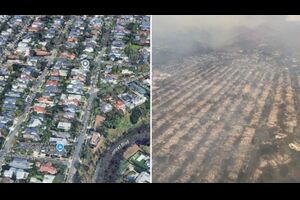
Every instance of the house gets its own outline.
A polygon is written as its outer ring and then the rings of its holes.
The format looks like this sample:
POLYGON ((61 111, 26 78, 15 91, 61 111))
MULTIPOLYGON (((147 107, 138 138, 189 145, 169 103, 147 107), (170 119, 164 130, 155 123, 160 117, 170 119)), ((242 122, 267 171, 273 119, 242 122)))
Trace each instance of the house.
POLYGON ((142 104, 143 103, 147 100, 146 97, 143 96, 139 94, 131 94, 126 93, 118 95, 119 99, 120 99, 125 103, 126 107, 130 108, 131 109, 137 106, 142 104))
POLYGON ((15 104, 11 104, 7 103, 8 104, 3 104, 2 109, 3 107, 6 111, 7 110, 11 111, 16 109, 16 105, 15 104))
POLYGON ((28 30, 30 32, 38 32, 40 30, 36 27, 29 27, 28 30))
POLYGON ((125 105, 123 101, 119 100, 117 100, 115 104, 115 107, 120 110, 125 111, 125 105))
POLYGON ((67 132, 63 132, 51 131, 51 134, 54 136, 59 137, 57 138, 67 139, 71 138, 71 134, 67 132))
MULTIPOLYGON (((58 76, 51 76, 47 79, 49 80, 60 81, 60 77, 58 76)), ((60 73, 60 70, 59 71, 60 73)))
POLYGON ((45 175, 43 181, 43 183, 53 183, 53 182, 55 178, 55 176, 53 175, 45 175))
POLYGON ((49 80, 46 82, 46 86, 58 86, 59 84, 59 82, 54 80, 49 80))
POLYGON ((51 54, 47 51, 39 50, 35 50, 36 55, 39 56, 47 56, 51 54))
POLYGON ((17 169, 16 172, 16 179, 18 180, 22 180, 27 179, 27 178, 29 174, 30 173, 26 172, 22 169, 17 169))
POLYGON ((62 97, 60 101, 60 105, 68 105, 72 106, 72 105, 77 107, 78 106, 80 105, 80 101, 77 99, 66 99, 62 97))
POLYGON ((14 174, 16 175, 16 179, 18 180, 22 180, 27 179, 27 178, 29 174, 30 173, 26 172, 22 169, 18 169, 11 167, 9 170, 5 170, 4 173, 4 177, 12 178, 14 174))
POLYGON ((29 43, 32 39, 30 36, 29 37, 25 37, 22 41, 22 42, 27 43, 29 43))
POLYGON ((86 78, 86 76, 82 74, 74 76, 73 75, 72 79, 75 80, 82 82, 85 82, 86 78))
POLYGON ((83 96, 79 95, 69 94, 68 96, 68 100, 76 100, 81 101, 82 97, 83 96))
POLYGON ((76 113, 74 112, 65 112, 63 115, 64 118, 69 119, 74 119, 76 117, 76 113))
POLYGON ((4 116, 0 116, 0 123, 6 124, 7 123, 10 121, 12 120, 10 119, 8 119, 8 118, 4 116))
POLYGON ((87 46, 84 50, 84 52, 86 52, 90 53, 94 52, 94 48, 91 46, 87 46))
POLYGON ((123 69, 121 73, 124 75, 129 75, 133 74, 133 72, 127 69, 123 69))
POLYGON ((51 101, 49 97, 43 96, 39 98, 36 100, 40 103, 46 104, 52 106, 54 105, 54 102, 52 100, 51 101))
POLYGON ((59 26, 62 24, 62 19, 58 18, 57 18, 55 19, 54 20, 54 25, 59 26))
POLYGON ((71 127, 71 123, 67 122, 59 122, 57 128, 59 129, 63 129, 65 131, 69 131, 71 127))
POLYGON ((36 127, 42 125, 42 124, 41 120, 37 119, 31 119, 29 123, 28 127, 36 127))
POLYGON ((146 172, 141 172, 138 176, 135 181, 137 183, 150 183, 150 174, 146 172))
POLYGON ((60 76, 65 77, 68 75, 68 71, 66 70, 60 69, 59 72, 60 76))
POLYGON ((101 78, 101 82, 103 83, 107 83, 116 84, 118 83, 117 80, 110 76, 106 77, 105 79, 101 78))
POLYGON ((79 39, 74 37, 70 37, 70 39, 69 37, 67 41, 73 43, 78 43, 79 39))
POLYGON ((150 84, 150 79, 146 79, 143 81, 143 85, 144 83, 145 85, 150 86, 151 82, 150 84))
POLYGON ((49 74, 52 76, 60 76, 59 70, 54 70, 49 74))
POLYGON ((147 98, 141 95, 135 95, 135 98, 134 96, 133 101, 134 107, 137 106, 138 106, 144 103, 147 99, 147 98))
POLYGON ((146 95, 148 93, 146 89, 145 88, 140 86, 140 85, 135 82, 130 82, 129 84, 128 82, 128 87, 134 91, 138 92, 139 94, 146 95))
POLYGON ((34 111, 39 114, 40 113, 46 113, 45 107, 39 106, 34 106, 34 111))
POLYGON ((70 104, 66 106, 62 109, 66 112, 70 112, 75 113, 76 111, 77 106, 70 104))
POLYGON ((31 139, 35 141, 40 141, 40 138, 38 130, 36 127, 28 127, 26 128, 25 128, 23 136, 23 138, 27 139, 31 139))
POLYGON ((67 140, 67 139, 64 138, 50 137, 49 142, 51 144, 55 144, 53 145, 60 144, 64 144, 62 145, 66 146, 70 145, 67 140))
POLYGON ((3 176, 8 178, 12 178, 15 172, 16 172, 16 168, 11 167, 9 170, 5 170, 3 176))
POLYGON ((25 159, 18 158, 14 158, 14 160, 9 163, 9 166, 15 168, 22 169, 26 170, 24 169, 30 169, 32 164, 32 163, 29 162, 25 159))
POLYGON ((102 103, 100 107, 101 107, 101 111, 105 113, 110 112, 112 109, 112 105, 107 103, 102 103))
POLYGON ((110 65, 107 65, 105 71, 106 74, 108 74, 112 72, 112 68, 114 68, 110 65))
POLYGON ((61 92, 61 88, 60 90, 57 86, 47 86, 47 84, 44 91, 46 92, 53 93, 60 93, 61 92))
POLYGON ((94 132, 93 133, 92 137, 90 141, 90 146, 92 147, 96 147, 97 145, 100 141, 101 137, 100 133, 94 132))
POLYGON ((72 60, 76 58, 76 55, 74 53, 70 53, 64 52, 60 55, 64 58, 67 58, 72 60))
POLYGON ((28 133, 24 133, 23 136, 24 139, 30 139, 34 141, 40 141, 41 139, 39 135, 35 132, 32 132, 28 133))
POLYGON ((17 100, 16 98, 8 97, 7 96, 4 100, 4 104, 10 104, 15 105, 17 100))
POLYGON ((56 168, 53 166, 51 162, 47 162, 49 163, 43 164, 41 165, 39 170, 41 171, 39 172, 51 174, 53 175, 57 173, 58 172, 56 168))

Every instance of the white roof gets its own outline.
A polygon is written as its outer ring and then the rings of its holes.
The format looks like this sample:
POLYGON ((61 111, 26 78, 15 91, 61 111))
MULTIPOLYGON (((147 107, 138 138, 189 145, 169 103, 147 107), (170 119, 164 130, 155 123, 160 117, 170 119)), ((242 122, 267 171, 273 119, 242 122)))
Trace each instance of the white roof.
POLYGON ((16 168, 10 168, 9 170, 5 170, 4 172, 4 176, 7 177, 12 178, 13 175, 16 170, 16 168))
POLYGON ((33 120, 32 124, 29 125, 29 127, 36 127, 42 124, 42 122, 38 119, 34 119, 34 122, 33 120))
POLYGON ((45 175, 43 181, 43 183, 52 183, 55 178, 55 176, 53 175, 45 175))
POLYGON ((25 170, 19 169, 16 171, 16 178, 17 180, 26 179, 28 177, 29 173, 24 171, 25 170))
POLYGON ((146 183, 150 182, 150 174, 146 172, 141 172, 143 173, 140 173, 136 179, 136 183, 146 183))

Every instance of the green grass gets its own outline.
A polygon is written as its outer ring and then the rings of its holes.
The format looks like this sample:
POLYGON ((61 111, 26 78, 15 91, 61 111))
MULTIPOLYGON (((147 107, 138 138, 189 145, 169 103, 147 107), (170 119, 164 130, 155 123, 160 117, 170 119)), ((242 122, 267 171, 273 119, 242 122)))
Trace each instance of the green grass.
POLYGON ((131 128, 135 127, 137 125, 133 125, 130 121, 130 114, 126 114, 123 118, 120 119, 116 128, 117 129, 109 129, 108 132, 108 139, 109 141, 113 141, 117 139, 118 137, 122 136, 123 133, 127 131, 131 128))
POLYGON ((43 175, 39 174, 37 175, 34 176, 34 177, 41 181, 43 180, 43 175))
POLYGON ((108 140, 112 142, 113 141, 114 141, 119 137, 123 135, 123 133, 127 132, 129 129, 133 129, 138 127, 142 125, 141 124, 145 123, 149 123, 149 117, 150 115, 145 116, 141 116, 139 120, 136 124, 132 124, 130 120, 130 113, 127 113, 124 117, 120 119, 116 127, 116 129, 108 129, 108 140))
POLYGON ((55 183, 63 183, 64 181, 64 175, 62 174, 57 174, 55 177, 54 181, 52 182, 55 183))
POLYGON ((142 145, 141 148, 146 154, 150 154, 150 148, 151 147, 147 146, 142 145))
POLYGON ((141 48, 141 46, 133 44, 130 44, 128 45, 129 47, 130 48, 137 51, 141 48))
POLYGON ((125 54, 128 54, 128 52, 130 49, 133 53, 134 52, 138 53, 139 49, 141 49, 141 46, 133 44, 129 44, 125 47, 124 52, 125 50, 125 54))

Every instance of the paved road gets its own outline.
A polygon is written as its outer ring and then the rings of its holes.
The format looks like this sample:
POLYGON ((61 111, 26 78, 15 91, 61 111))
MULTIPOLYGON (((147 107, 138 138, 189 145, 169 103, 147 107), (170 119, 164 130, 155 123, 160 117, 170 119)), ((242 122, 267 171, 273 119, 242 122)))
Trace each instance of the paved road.
POLYGON ((33 20, 31 19, 29 19, 24 25, 20 31, 20 32, 15 35, 14 34, 14 39, 11 43, 7 44, 7 49, 4 53, 0 59, 0 63, 3 63, 6 57, 7 56, 9 55, 11 51, 12 51, 16 48, 17 44, 22 36, 24 36, 27 32, 27 28, 32 24, 33 20))
POLYGON ((41 76, 40 75, 32 88, 31 92, 28 96, 25 106, 24 112, 13 122, 15 122, 11 129, 9 134, 6 139, 3 147, 0 154, 0 166, 2 166, 4 161, 5 156, 9 153, 11 148, 13 145, 13 143, 14 139, 18 132, 21 126, 21 125, 27 117, 27 116, 29 113, 33 99, 35 98, 37 91, 37 89, 45 79, 48 70, 49 69, 45 68, 41 76))
POLYGON ((88 105, 87 106, 84 113, 82 123, 83 121, 83 126, 79 136, 77 144, 76 144, 74 152, 73 152, 71 165, 69 169, 69 173, 67 178, 67 182, 70 183, 74 182, 73 181, 73 178, 76 172, 76 168, 75 165, 78 161, 79 163, 81 149, 84 142, 88 124, 90 117, 91 113, 92 103, 97 96, 96 86, 99 75, 99 70, 95 69, 92 73, 91 83, 91 87, 89 93, 89 98, 86 105, 88 105))
MULTIPOLYGON (((32 88, 31 87, 31 92, 28 97, 26 103, 25 108, 23 114, 16 119, 14 124, 8 136, 7 137, 2 149, 0 151, 0 166, 4 165, 4 160, 5 158, 12 148, 14 139, 18 132, 21 126, 21 125, 26 118, 30 110, 31 106, 32 103, 35 98, 37 91, 38 87, 45 81, 45 78, 48 72, 48 68, 46 67, 43 72, 38 78, 36 82, 32 88)), ((20 39, 26 33, 26 29, 29 27, 33 20, 29 20, 26 25, 24 25, 22 30, 16 35, 14 40, 10 45, 9 51, 10 50, 11 51, 16 48, 17 43, 20 39)), ((55 48, 52 52, 51 56, 48 57, 48 65, 52 65, 54 60, 57 56, 58 51, 55 48)), ((61 30, 61 34, 66 34, 69 28, 73 21, 70 21, 66 22, 65 27, 61 30)), ((0 60, 0 62, 3 62, 3 58, 6 56, 3 56, 0 60)), ((94 92, 93 90, 90 92, 94 92)), ((91 95, 92 96, 95 94, 91 95)))
POLYGON ((10 156, 15 157, 16 157, 28 160, 33 160, 33 161, 38 159, 39 161, 46 162, 59 163, 67 166, 69 164, 69 160, 65 158, 57 158, 41 157, 25 156, 17 154, 10 154, 10 156))
MULTIPOLYGON (((21 126, 21 125, 26 118, 29 113, 31 106, 32 103, 35 98, 37 92, 38 87, 45 81, 45 78, 48 72, 48 68, 46 67, 42 73, 38 78, 36 82, 32 88, 31 87, 31 92, 28 96, 23 114, 16 119, 11 131, 6 139, 5 143, 3 147, 0 152, 0 165, 1 167, 8 152, 9 154, 11 147, 12 149, 14 139, 18 132, 21 126)), ((51 65, 56 57, 58 52, 55 48, 52 52, 52 55, 48 57, 48 65, 51 65)), ((23 34, 21 31, 17 37, 18 40, 23 34)), ((64 30, 65 30, 69 27, 67 26, 66 26, 64 30)), ((15 45, 17 43, 14 43, 14 47, 15 45)))
POLYGON ((137 130, 133 133, 128 135, 125 135, 116 142, 102 155, 98 161, 94 175, 92 179, 92 182, 102 183, 106 182, 105 178, 106 172, 106 170, 110 168, 110 164, 112 159, 115 154, 112 153, 116 151, 114 150, 120 146, 120 145, 127 144, 124 146, 131 146, 135 144, 138 140, 150 139, 150 134, 148 129, 144 129, 146 130, 141 130, 141 132, 137 130))
POLYGON ((101 57, 103 54, 103 50, 94 58, 96 65, 92 73, 91 82, 91 87, 89 93, 89 98, 86 105, 87 105, 84 113, 82 123, 83 121, 83 126, 79 136, 77 140, 77 145, 76 143, 75 149, 72 156, 71 163, 69 168, 69 172, 67 178, 67 183, 71 183, 73 182, 73 178, 77 170, 75 166, 76 163, 79 162, 82 146, 84 142, 88 124, 90 119, 92 106, 92 103, 97 96, 97 83, 99 78, 100 70, 97 66, 101 64, 101 57))

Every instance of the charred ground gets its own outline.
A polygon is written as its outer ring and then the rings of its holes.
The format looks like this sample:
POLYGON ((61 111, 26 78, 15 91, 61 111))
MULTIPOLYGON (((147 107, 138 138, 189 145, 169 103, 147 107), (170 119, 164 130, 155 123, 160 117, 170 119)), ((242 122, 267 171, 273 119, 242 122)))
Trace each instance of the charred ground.
POLYGON ((298 54, 288 52, 284 49, 263 40, 266 36, 256 44, 248 40, 239 40, 223 48, 214 51, 198 53, 197 55, 180 57, 179 61, 162 64, 156 63, 154 56, 153 78, 153 182, 299 182, 300 178, 298 167, 300 163, 300 63, 298 54))

